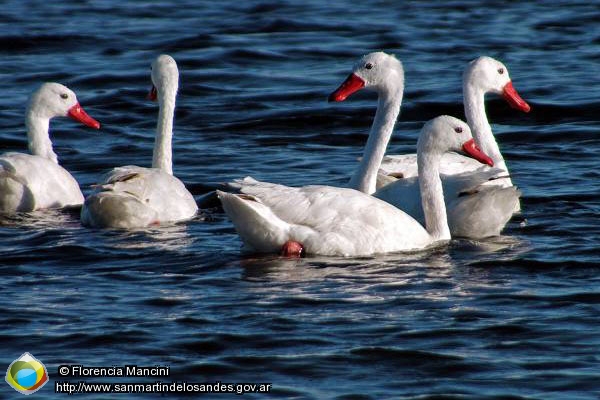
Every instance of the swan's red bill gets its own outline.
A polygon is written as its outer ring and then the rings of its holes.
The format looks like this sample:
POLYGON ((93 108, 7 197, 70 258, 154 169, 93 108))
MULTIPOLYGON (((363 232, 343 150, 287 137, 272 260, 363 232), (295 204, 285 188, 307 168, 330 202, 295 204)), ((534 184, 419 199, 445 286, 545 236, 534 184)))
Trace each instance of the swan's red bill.
POLYGON ((304 255, 304 248, 302 244, 298 242, 289 240, 282 247, 280 254, 281 256, 294 258, 301 257, 304 255))
POLYGON ((340 102, 345 100, 349 96, 359 90, 365 86, 365 81, 353 73, 351 73, 343 83, 329 96, 328 101, 331 102, 340 102))
POLYGON ((89 127, 96 129, 100 129, 100 123, 88 115, 78 102, 68 110, 68 116, 75 120, 79 121, 89 127))
POLYGON ((491 167, 494 165, 493 160, 480 149, 475 143, 473 138, 463 144, 462 149, 468 155, 480 162, 486 164, 491 167))
POLYGON ((158 95, 156 87, 153 85, 150 91, 147 96, 147 99, 152 101, 156 101, 158 95))
POLYGON ((520 110, 524 112, 529 112, 531 108, 527 102, 523 100, 514 87, 511 80, 503 87, 503 96, 505 100, 509 103, 511 107, 520 110))

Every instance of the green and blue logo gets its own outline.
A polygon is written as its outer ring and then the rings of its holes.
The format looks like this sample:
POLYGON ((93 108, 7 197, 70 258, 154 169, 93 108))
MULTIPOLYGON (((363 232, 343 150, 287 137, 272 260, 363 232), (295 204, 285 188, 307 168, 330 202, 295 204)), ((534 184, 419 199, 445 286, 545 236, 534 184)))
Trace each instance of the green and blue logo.
POLYGON ((49 380, 47 370, 43 364, 29 353, 27 352, 12 362, 8 368, 5 379, 7 383, 17 391, 23 394, 28 395, 34 393, 46 384, 49 380))

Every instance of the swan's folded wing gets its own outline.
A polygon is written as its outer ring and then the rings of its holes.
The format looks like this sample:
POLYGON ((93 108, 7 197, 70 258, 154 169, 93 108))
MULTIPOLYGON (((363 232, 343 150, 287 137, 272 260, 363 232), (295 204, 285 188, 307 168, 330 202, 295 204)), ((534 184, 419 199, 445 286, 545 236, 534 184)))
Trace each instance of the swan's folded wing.
MULTIPOLYGON (((410 178, 418 175, 417 158, 416 154, 404 154, 402 155, 388 155, 383 158, 378 174, 393 178, 410 178)), ((454 152, 449 152, 444 154, 440 164, 440 173, 446 175, 453 175, 489 168, 481 165, 478 161, 454 152)), ((392 183, 393 179, 380 179, 378 189, 384 186, 384 184, 392 183)))
POLYGON ((501 177, 507 176, 506 172, 497 168, 490 168, 486 166, 480 166, 480 168, 471 171, 467 171, 457 174, 450 175, 441 173, 441 176, 445 198, 448 199, 452 199, 457 197, 462 193, 475 191, 479 186, 488 184, 501 177))
POLYGON ((146 172, 147 168, 140 167, 132 165, 127 166, 116 167, 106 173, 102 177, 102 185, 110 184, 114 184, 120 182, 125 182, 129 180, 137 175, 142 175, 146 172))
POLYGON ((33 200, 34 207, 38 209, 45 208, 54 208, 82 204, 83 198, 78 184, 68 171, 59 165, 48 159, 41 157, 24 153, 6 153, 0 158, 4 175, 10 174, 10 178, 24 187, 33 200))
POLYGON ((516 187, 512 186, 509 187, 489 186, 484 185, 479 187, 477 191, 463 195, 448 204, 448 219, 451 230, 452 236, 460 237, 481 238, 495 236, 499 235, 507 223, 512 218, 514 208, 518 204, 521 193, 516 187))
POLYGON ((388 155, 384 157, 381 163, 379 171, 380 174, 400 178, 409 178, 418 175, 417 162, 416 154, 403 154, 401 155, 388 155))
POLYGON ((349 210, 351 206, 341 207, 339 203, 343 202, 342 193, 332 187, 322 186, 291 187, 272 183, 257 181, 252 178, 248 177, 241 180, 235 180, 230 187, 236 187, 240 193, 254 196, 269 208, 275 214, 290 224, 311 225, 318 225, 323 219, 330 220, 343 210, 349 210))

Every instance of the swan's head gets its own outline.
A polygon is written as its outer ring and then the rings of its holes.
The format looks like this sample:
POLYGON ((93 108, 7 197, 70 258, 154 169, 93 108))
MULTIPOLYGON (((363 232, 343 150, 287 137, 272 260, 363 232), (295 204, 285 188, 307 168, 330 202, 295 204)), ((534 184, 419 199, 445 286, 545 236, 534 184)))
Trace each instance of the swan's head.
POLYGON ((477 147, 468 124, 454 117, 443 115, 435 118, 427 122, 424 126, 419 137, 417 146, 419 152, 427 152, 441 154, 449 151, 462 152, 477 160, 482 163, 493 166, 493 160, 477 147))
POLYGON ((27 114, 46 119, 61 116, 68 116, 92 128, 99 129, 100 123, 87 114, 80 105, 74 92, 62 84, 50 82, 44 84, 36 91, 30 97, 27 114))
POLYGON ((149 99, 155 101, 160 96, 170 95, 175 96, 178 89, 178 84, 179 74, 177 65, 174 59, 168 55, 164 54, 157 57, 152 64, 151 69, 151 77, 153 85, 148 96, 149 99))
POLYGON ((483 93, 490 92, 502 95, 512 107, 525 112, 530 112, 530 106, 520 96, 514 87, 509 76, 508 70, 504 64, 499 61, 487 56, 482 56, 470 62, 465 70, 463 77, 463 87, 474 86, 483 93))
POLYGON ((354 66, 353 71, 343 83, 329 97, 329 101, 341 102, 353 93, 363 88, 370 88, 379 92, 392 92, 404 89, 404 72, 402 64, 395 56, 387 54, 383 52, 373 52, 362 57, 354 66))

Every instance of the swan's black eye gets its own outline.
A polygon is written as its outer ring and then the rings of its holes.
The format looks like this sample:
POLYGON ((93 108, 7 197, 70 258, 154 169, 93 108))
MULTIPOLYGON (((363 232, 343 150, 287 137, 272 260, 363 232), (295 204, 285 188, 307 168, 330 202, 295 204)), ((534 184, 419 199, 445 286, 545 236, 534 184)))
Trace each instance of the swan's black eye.
POLYGON ((463 131, 462 127, 455 127, 455 129, 454 129, 456 133, 462 133, 463 131))
POLYGON ((69 96, 67 95, 69 94, 63 93, 59 96, 63 99, 68 99, 69 96))
POLYGON ((497 70, 499 74, 503 74, 504 72, 504 68, 500 68, 497 70))
POLYGON ((365 68, 370 70, 371 69, 373 68, 373 64, 371 63, 367 63, 365 66, 365 68))

